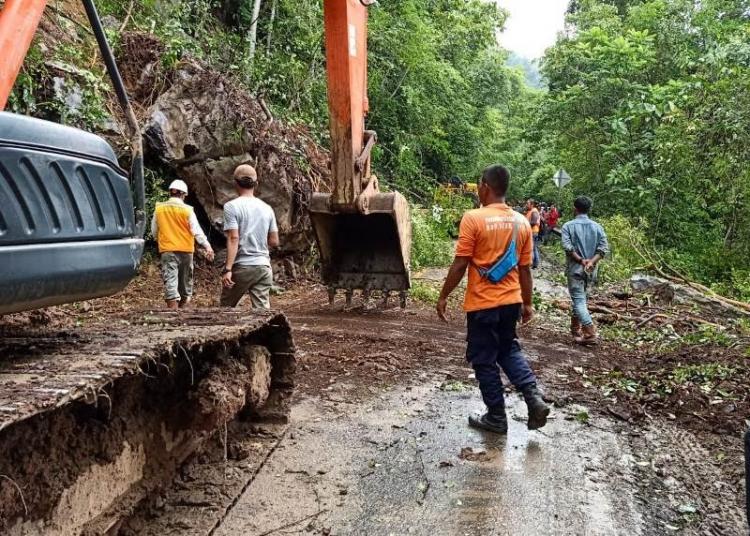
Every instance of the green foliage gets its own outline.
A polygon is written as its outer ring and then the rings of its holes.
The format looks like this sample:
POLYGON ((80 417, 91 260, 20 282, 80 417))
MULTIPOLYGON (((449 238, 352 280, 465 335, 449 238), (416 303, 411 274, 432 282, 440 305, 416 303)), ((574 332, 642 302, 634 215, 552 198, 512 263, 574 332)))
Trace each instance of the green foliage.
POLYGON ((574 414, 574 419, 579 423, 584 425, 588 425, 590 422, 590 416, 587 410, 583 409, 578 411, 574 414))
POLYGON ((439 267, 449 265, 453 256, 453 245, 450 237, 446 230, 445 220, 441 218, 441 213, 437 210, 422 209, 413 207, 411 212, 412 218, 412 268, 416 270, 426 267, 439 267))
POLYGON ((410 297, 415 300, 432 305, 436 305, 440 294, 440 289, 437 283, 431 283, 427 281, 418 280, 414 282, 410 291, 410 297))
POLYGON ((9 99, 9 110, 13 112, 43 117, 55 121, 90 130, 94 130, 102 126, 110 116, 106 106, 110 89, 109 81, 106 77, 103 65, 97 64, 90 68, 91 57, 97 53, 91 43, 84 45, 77 43, 63 43, 46 54, 42 52, 44 46, 39 42, 34 42, 27 54, 26 59, 9 99))
POLYGON ((155 238, 151 233, 150 224, 151 218, 154 212, 157 203, 168 200, 168 193, 166 189, 167 180, 164 176, 153 170, 146 168, 145 173, 146 199, 146 216, 149 223, 147 231, 148 235, 147 238, 155 238))
POLYGON ((705 364, 679 366, 674 369, 671 378, 675 384, 680 385, 688 383, 709 384, 713 384, 725 379, 729 378, 737 371, 732 367, 718 363, 703 363, 705 364))
POLYGON ((9 97, 8 104, 8 110, 14 113, 30 115, 36 114, 38 109, 38 92, 37 88, 38 80, 42 78, 46 72, 44 64, 44 57, 38 43, 34 43, 30 48, 28 52, 22 69, 17 78, 12 92, 9 97))
POLYGON ((603 218, 600 222, 605 229, 609 242, 611 251, 606 262, 600 263, 600 276, 602 280, 615 282, 629 279, 635 270, 644 266, 644 262, 638 251, 643 249, 647 241, 643 221, 634 224, 622 215, 618 215, 607 218, 603 218))
MULTIPOLYGON (((567 191, 594 197, 597 215, 625 217, 614 225, 619 234, 624 221, 635 222, 651 247, 659 250, 666 260, 700 280, 747 299, 750 268, 750 216, 745 208, 750 197, 750 171, 745 164, 750 156, 750 114, 750 44, 750 27, 743 2, 672 0, 643 0, 636 2, 613 2, 602 0, 583 0, 572 3, 568 22, 574 30, 561 37, 544 58, 542 70, 550 88, 538 109, 537 124, 529 129, 547 147, 543 162, 566 168, 574 179, 567 191)), ((535 195, 548 195, 539 184, 532 184, 535 195)), ((626 266, 615 266, 614 275, 624 275, 626 266)))

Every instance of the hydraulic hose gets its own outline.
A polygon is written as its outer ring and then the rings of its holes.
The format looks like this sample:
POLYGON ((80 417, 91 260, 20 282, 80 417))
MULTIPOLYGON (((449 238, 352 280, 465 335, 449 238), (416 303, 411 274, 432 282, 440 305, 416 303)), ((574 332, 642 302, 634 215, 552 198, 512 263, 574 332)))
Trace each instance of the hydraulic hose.
POLYGON ((82 0, 85 9, 117 97, 119 103, 123 111, 130 130, 130 139, 132 154, 132 163, 130 173, 130 179, 134 197, 136 234, 141 237, 144 235, 146 222, 145 207, 145 191, 143 153, 143 145, 140 127, 130 102, 112 52, 108 42, 93 0, 82 0))

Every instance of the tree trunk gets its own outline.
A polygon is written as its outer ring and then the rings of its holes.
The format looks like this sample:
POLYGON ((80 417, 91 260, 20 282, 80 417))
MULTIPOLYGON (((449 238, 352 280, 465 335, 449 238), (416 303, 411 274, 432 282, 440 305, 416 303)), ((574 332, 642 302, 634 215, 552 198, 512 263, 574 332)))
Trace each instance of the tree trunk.
POLYGON ((276 16, 278 4, 278 0, 273 0, 272 4, 268 30, 266 46, 268 52, 270 52, 272 40, 273 28, 276 16))
POLYGON ((258 21, 260 14, 261 4, 262 0, 254 0, 252 16, 251 22, 248 34, 248 51, 249 59, 252 61, 255 55, 257 42, 257 33, 258 21))

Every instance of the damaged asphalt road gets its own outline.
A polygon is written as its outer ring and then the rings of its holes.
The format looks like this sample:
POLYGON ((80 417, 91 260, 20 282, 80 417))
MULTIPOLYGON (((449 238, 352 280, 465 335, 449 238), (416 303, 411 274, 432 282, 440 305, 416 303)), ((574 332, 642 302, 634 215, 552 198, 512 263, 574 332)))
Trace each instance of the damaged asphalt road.
MULTIPOLYGON (((356 535, 624 535, 747 536, 742 478, 740 437, 718 436, 651 413, 638 423, 610 411, 612 403, 595 398, 596 385, 586 387, 584 373, 594 358, 615 364, 624 359, 612 345, 591 351, 575 347, 557 328, 562 320, 541 316, 534 326, 521 331, 522 340, 547 395, 556 402, 551 421, 542 431, 527 432, 524 405, 516 393, 508 393, 510 432, 507 438, 495 438, 467 427, 467 414, 482 411, 481 399, 463 357, 465 328, 457 305, 449 325, 436 322, 432 308, 415 301, 405 312, 397 308, 369 311, 328 308, 325 288, 312 285, 295 287, 275 298, 274 306, 285 312, 292 326, 299 365, 291 421, 288 425, 261 425, 236 420, 214 434, 210 447, 179 470, 171 485, 151 495, 111 533, 126 536, 280 535, 285 534, 356 535)), ((551 284, 542 293, 552 295, 556 288, 551 284)), ((147 283, 159 285, 156 275, 147 283)))
POLYGON ((569 535, 641 534, 642 521, 630 486, 623 485, 629 471, 629 452, 616 433, 565 419, 566 413, 558 410, 545 430, 530 432, 525 427, 525 406, 517 394, 509 397, 510 432, 507 439, 467 428, 467 414, 483 409, 476 387, 454 382, 441 384, 433 379, 418 387, 397 387, 364 404, 327 404, 321 399, 308 399, 294 408, 290 430, 216 531, 218 535, 310 534, 334 534, 569 535))

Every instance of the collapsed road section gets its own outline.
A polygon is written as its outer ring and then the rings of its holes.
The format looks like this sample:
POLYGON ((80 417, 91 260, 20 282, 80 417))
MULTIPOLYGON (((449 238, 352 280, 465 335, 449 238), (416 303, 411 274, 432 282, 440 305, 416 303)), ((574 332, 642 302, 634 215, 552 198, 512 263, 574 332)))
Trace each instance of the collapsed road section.
POLYGON ((39 332, 7 332, 0 341, 0 532, 4 534, 101 534, 111 532, 149 493, 171 480, 178 468, 212 436, 238 417, 248 420, 286 420, 295 370, 294 346, 287 319, 281 314, 209 310, 196 310, 189 313, 134 314, 102 326, 61 333, 39 332))

